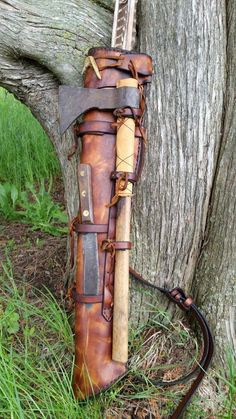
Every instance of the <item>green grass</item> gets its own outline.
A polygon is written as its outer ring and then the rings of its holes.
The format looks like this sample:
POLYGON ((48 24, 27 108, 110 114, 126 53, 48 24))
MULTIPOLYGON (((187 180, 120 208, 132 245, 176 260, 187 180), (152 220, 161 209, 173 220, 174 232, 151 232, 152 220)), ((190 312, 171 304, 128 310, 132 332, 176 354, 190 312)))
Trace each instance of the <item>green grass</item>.
POLYGON ((38 122, 32 115, 28 108, 15 99, 11 94, 7 93, 4 89, 0 88, 0 213, 5 219, 29 224, 34 229, 40 230, 55 235, 64 234, 68 231, 66 227, 67 221, 67 216, 59 204, 53 202, 51 195, 53 178, 59 175, 60 171, 58 159, 57 159, 52 145, 38 122))
POLYGON ((60 174, 59 163, 51 143, 38 122, 32 115, 29 109, 14 98, 12 94, 7 93, 4 89, 0 88, 0 182, 7 182, 15 185, 20 189, 24 189, 27 183, 32 183, 60 174))
MULTIPOLYGON (((41 418, 64 419, 83 419, 111 417, 133 414, 133 409, 137 410, 137 417, 147 416, 155 411, 154 416, 169 417, 187 389, 180 386, 173 388, 157 388, 151 385, 150 378, 162 373, 174 374, 176 369, 185 366, 190 369, 197 357, 198 347, 197 341, 192 345, 192 337, 188 329, 179 321, 172 321, 166 312, 150 303, 143 304, 139 309, 150 313, 149 323, 135 328, 130 327, 130 371, 127 377, 99 396, 86 402, 77 402, 74 398, 71 385, 73 366, 73 335, 65 310, 48 291, 41 292, 24 283, 15 282, 10 260, 8 258, 6 264, 2 264, 4 275, 0 277, 0 418, 27 419, 41 418), (146 384, 137 384, 136 376, 142 377, 146 384), (191 355, 185 356, 187 349, 191 349, 191 355), (171 366, 167 363, 171 357, 171 366)), ((53 203, 50 195, 53 177, 60 173, 59 164, 51 144, 44 132, 27 108, 15 100, 13 96, 0 89, 0 214, 7 219, 30 223, 33 229, 39 229, 54 234, 62 232, 59 222, 66 222, 65 215, 59 206, 53 203)), ((216 397, 214 417, 218 418, 233 419, 236 414, 235 408, 236 390, 235 378, 236 372, 234 355, 230 351, 225 375, 216 375, 218 381, 210 380, 212 388, 206 397, 197 395, 186 412, 189 419, 210 418, 212 413, 207 410, 207 398, 216 397)), ((8 248, 15 246, 14 240, 8 243, 8 248)), ((147 291, 145 300, 151 301, 147 291)))
MULTIPOLYGON (((0 279, 0 417, 4 419, 13 418, 32 419, 36 418, 69 419, 73 418, 80 419, 98 419, 106 417, 121 417, 129 414, 130 410, 137 408, 141 416, 155 408, 163 418, 169 416, 187 389, 179 386, 175 388, 157 388, 150 385, 149 377, 161 371, 174 369, 175 365, 171 367, 166 365, 165 351, 175 348, 176 344, 183 347, 185 353, 191 338, 187 330, 181 334, 182 328, 180 321, 172 323, 166 316, 164 328, 160 326, 152 338, 146 332, 153 326, 153 322, 131 330, 130 351, 130 372, 126 378, 101 395, 86 402, 77 402, 74 398, 71 384, 74 358, 73 353, 74 349, 73 336, 69 322, 63 306, 63 302, 59 305, 53 296, 46 290, 42 292, 33 288, 26 284, 14 281, 11 264, 8 258, 7 263, 3 264, 4 274, 0 279), (145 385, 137 383, 134 378, 140 376, 146 381, 145 385)), ((233 403, 235 387, 226 381, 226 390, 222 397, 222 402, 218 413, 215 417, 231 419, 233 414, 233 403)), ((194 419, 203 418, 209 418, 209 413, 202 402, 202 397, 195 396, 194 401, 188 409, 187 418, 194 419)), ((152 306, 151 310, 155 321, 159 321, 163 317, 164 312, 152 306)), ((231 370, 232 378, 236 371, 231 370)), ((193 360, 189 358, 190 366, 193 360)))
POLYGON ((73 365, 73 336, 66 313, 58 304, 52 295, 46 289, 43 293, 30 288, 26 291, 22 284, 14 282, 10 265, 4 265, 5 276, 0 278, 0 408, 0 417, 4 419, 13 418, 31 419, 36 418, 69 418, 101 418, 102 403, 97 399, 86 404, 76 402, 73 395, 71 384, 71 377, 73 365))
POLYGON ((41 181, 37 191, 34 186, 29 184, 26 185, 26 191, 21 191, 13 184, 6 183, 4 184, 0 184, 0 213, 5 219, 13 221, 18 221, 22 223, 31 225, 31 230, 40 230, 53 235, 67 234, 68 228, 66 226, 68 222, 68 218, 65 212, 61 206, 53 201, 50 195, 52 184, 52 180, 51 178, 47 190, 43 181, 41 181))

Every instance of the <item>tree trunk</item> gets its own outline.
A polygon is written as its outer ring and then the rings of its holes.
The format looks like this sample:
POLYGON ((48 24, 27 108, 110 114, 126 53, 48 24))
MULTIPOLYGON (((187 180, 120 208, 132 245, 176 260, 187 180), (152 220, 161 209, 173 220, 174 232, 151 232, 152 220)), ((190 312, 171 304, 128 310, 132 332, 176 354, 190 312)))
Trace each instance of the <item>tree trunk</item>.
POLYGON ((19 1, 15 0, 0 0, 0 84, 8 90, 29 107, 47 133, 54 145, 61 165, 65 186, 65 196, 69 217, 72 218, 78 211, 78 199, 76 173, 76 159, 69 161, 67 157, 73 144, 72 129, 62 139, 59 132, 58 117, 58 84, 82 85, 82 72, 85 54, 89 47, 94 46, 94 42, 104 45, 109 43, 110 28, 112 20, 111 13, 107 10, 106 1, 100 2, 101 6, 96 5, 93 1, 70 1, 55 0, 51 2, 43 0, 38 3, 32 0, 19 1))
MULTIPOLYGON (((112 14, 109 8, 107 0, 100 1, 99 6, 92 1, 70 1, 55 0, 51 2, 43 0, 38 3, 32 0, 19 1, 15 0, 0 0, 0 85, 4 87, 30 108, 32 112, 47 133, 54 146, 61 165, 65 191, 65 200, 70 221, 78 213, 78 191, 76 170, 77 156, 69 162, 68 157, 74 144, 74 138, 72 128, 62 138, 59 131, 58 110, 58 88, 59 84, 82 85, 82 72, 86 50, 96 44, 108 45, 112 20, 112 14)), ((69 254, 68 257, 67 270, 65 274, 65 281, 69 282, 70 272, 69 254)))
POLYGON ((218 155, 217 166, 212 190, 207 221, 207 227, 205 237, 196 271, 196 285, 193 291, 206 314, 215 333, 217 346, 216 357, 219 361, 224 359, 228 349, 233 349, 236 357, 236 249, 236 140, 236 107, 235 102, 236 80, 236 2, 232 0, 227 5, 226 23, 227 31, 227 45, 225 66, 227 71, 225 88, 224 107, 222 115, 222 125, 220 149, 218 155))
MULTIPOLYGON (((229 307, 235 297, 235 254, 236 228, 233 211, 236 205, 234 141, 235 119, 234 107, 235 67, 234 49, 236 25, 236 7, 232 0, 183 0, 179 2, 156 0, 151 1, 139 0, 139 49, 153 56, 155 71, 148 97, 147 123, 149 135, 145 170, 135 193, 133 209, 133 231, 134 249, 132 253, 133 265, 150 280, 160 285, 183 287, 187 293, 192 292, 206 313, 220 345, 227 339, 224 324, 230 319, 229 307)), ((62 167, 68 212, 71 219, 76 213, 78 208, 76 169, 76 158, 68 161, 67 156, 73 143, 71 130, 61 139, 58 127, 58 84, 81 85, 84 57, 89 47, 96 45, 109 46, 112 21, 111 1, 59 0, 36 3, 32 0, 0 0, 0 84, 12 92, 29 107, 45 129, 54 144, 62 167)), ((133 294, 131 307, 132 318, 139 321, 140 296, 133 294)))

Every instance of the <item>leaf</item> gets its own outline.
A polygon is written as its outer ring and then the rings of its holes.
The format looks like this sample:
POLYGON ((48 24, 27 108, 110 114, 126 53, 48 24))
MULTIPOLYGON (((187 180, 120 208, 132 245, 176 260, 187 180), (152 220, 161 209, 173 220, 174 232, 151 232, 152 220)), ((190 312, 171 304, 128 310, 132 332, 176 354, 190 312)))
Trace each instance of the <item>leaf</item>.
POLYGON ((30 328, 28 327, 27 326, 24 330, 24 336, 31 337, 35 335, 35 328, 34 326, 30 328))
POLYGON ((20 328, 19 319, 20 318, 18 313, 16 312, 12 312, 7 322, 7 332, 10 334, 14 334, 18 332, 20 328))
POLYGON ((7 328, 7 332, 10 334, 15 334, 20 330, 20 326, 19 323, 14 323, 7 328))
POLYGON ((11 190, 11 197, 13 205, 13 209, 14 208, 17 200, 19 196, 19 193, 15 185, 12 185, 11 190))
POLYGON ((0 195, 2 196, 6 196, 6 190, 4 186, 5 185, 0 184, 0 195))
POLYGON ((11 315, 11 321, 16 322, 18 322, 20 317, 18 313, 17 312, 13 312, 11 315))

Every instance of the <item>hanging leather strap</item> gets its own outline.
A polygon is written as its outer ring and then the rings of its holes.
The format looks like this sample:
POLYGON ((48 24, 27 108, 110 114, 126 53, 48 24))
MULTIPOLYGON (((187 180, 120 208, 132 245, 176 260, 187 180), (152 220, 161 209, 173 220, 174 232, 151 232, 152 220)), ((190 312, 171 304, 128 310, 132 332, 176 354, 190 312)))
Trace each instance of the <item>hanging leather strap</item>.
MULTIPOLYGON (((171 290, 159 287, 147 281, 138 273, 133 269, 129 267, 130 275, 143 285, 157 290, 163 294, 172 302, 176 304, 184 311, 188 311, 199 325, 203 336, 203 343, 202 356, 200 361, 194 370, 181 378, 173 381, 149 380, 154 386, 171 386, 179 384, 184 384, 195 376, 196 377, 190 388, 182 399, 174 413, 169 417, 172 419, 176 419, 181 418, 192 397, 202 381, 209 366, 213 355, 214 347, 213 338, 206 320, 194 303, 191 297, 186 297, 183 290, 180 288, 175 288, 171 290)), ((143 380, 138 378, 138 382, 144 382, 143 380)))

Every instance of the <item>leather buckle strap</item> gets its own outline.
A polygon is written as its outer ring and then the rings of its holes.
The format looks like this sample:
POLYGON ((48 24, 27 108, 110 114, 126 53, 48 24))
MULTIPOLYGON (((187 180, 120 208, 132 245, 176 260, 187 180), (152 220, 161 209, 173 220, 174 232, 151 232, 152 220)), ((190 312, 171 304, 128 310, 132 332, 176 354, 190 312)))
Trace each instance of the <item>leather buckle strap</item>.
POLYGON ((119 68, 127 73, 129 70, 129 65, 131 57, 135 61, 138 73, 141 75, 143 75, 151 77, 153 72, 152 67, 151 57, 147 56, 146 54, 138 53, 138 54, 133 52, 116 49, 105 48, 97 47, 98 48, 93 48, 88 51, 88 54, 93 56, 99 69, 104 69, 114 67, 114 64, 119 63, 119 68), (146 59, 142 59, 143 56, 146 59))
POLYGON ((186 311, 190 309, 192 304, 193 304, 193 298, 189 296, 190 297, 187 297, 181 288, 180 288, 177 287, 170 291, 166 294, 168 298, 179 306, 182 310, 186 311))

